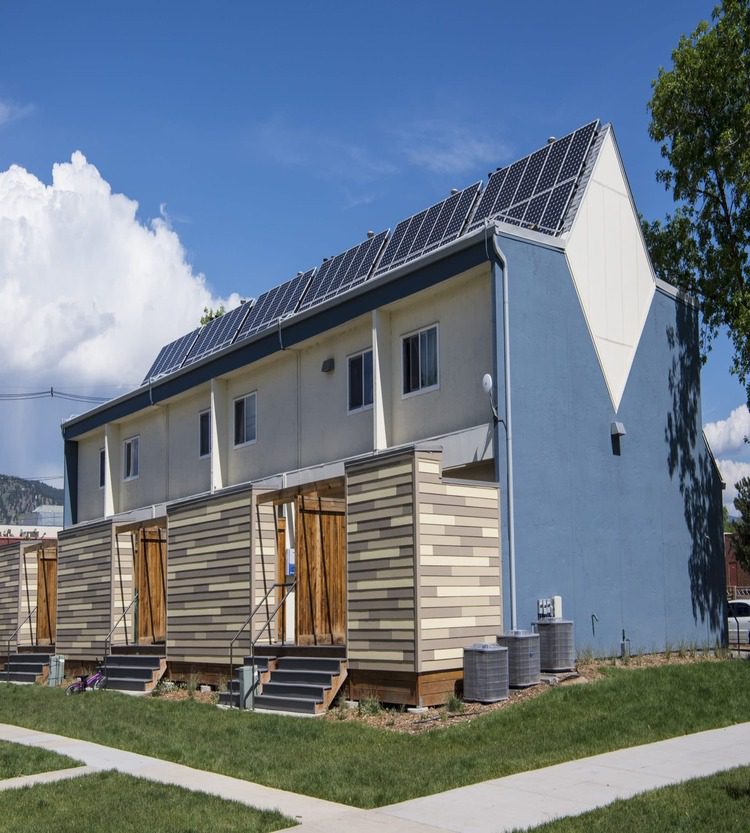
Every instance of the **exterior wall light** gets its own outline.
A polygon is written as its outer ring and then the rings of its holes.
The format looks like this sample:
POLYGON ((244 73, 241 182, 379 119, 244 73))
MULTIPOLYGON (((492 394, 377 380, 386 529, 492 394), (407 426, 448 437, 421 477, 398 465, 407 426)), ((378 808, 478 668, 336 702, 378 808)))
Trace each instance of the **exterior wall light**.
POLYGON ((334 371, 335 365, 335 361, 333 357, 324 360, 321 367, 321 372, 326 373, 330 373, 334 371))

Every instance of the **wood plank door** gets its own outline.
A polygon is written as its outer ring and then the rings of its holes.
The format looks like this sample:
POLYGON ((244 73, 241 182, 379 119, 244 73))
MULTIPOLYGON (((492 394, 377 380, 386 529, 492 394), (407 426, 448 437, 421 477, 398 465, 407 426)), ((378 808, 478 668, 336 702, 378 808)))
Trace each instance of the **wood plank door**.
POLYGON ((163 643, 166 639, 166 546, 165 529, 158 527, 140 529, 138 547, 135 559, 135 584, 138 595, 138 643, 163 643))
POLYGON ((297 501, 296 562, 297 587, 296 592, 296 609, 297 641, 299 645, 324 644, 344 644, 346 636, 346 531, 345 500, 300 496, 297 501))
POLYGON ((37 614, 36 618, 37 644, 44 645, 53 645, 56 637, 57 580, 57 548, 40 546, 37 552, 37 614))

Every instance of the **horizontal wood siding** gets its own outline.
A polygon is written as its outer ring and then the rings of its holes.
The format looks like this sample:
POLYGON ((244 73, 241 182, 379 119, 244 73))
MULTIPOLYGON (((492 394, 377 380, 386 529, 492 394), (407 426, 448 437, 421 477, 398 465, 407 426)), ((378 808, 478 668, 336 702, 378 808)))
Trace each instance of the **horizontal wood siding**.
POLYGON ((74 528, 60 532, 58 536, 58 589, 56 651, 71 658, 92 660, 103 656, 105 640, 112 626, 112 560, 113 538, 112 526, 110 521, 78 529, 74 528))
MULTIPOLYGON (((135 531, 129 529, 124 531, 116 530, 115 537, 113 572, 113 621, 117 622, 133 600, 133 566, 135 531)), ((131 607, 127 615, 119 622, 113 635, 113 644, 121 644, 132 643, 134 638, 135 610, 131 607)))
POLYGON ((501 629, 501 602, 498 501, 498 487, 493 484, 444 480, 441 475, 440 453, 418 452, 416 457, 419 555, 419 672, 444 671, 463 667, 463 648, 477 642, 493 642, 501 629))
MULTIPOLYGON (((171 661, 191 663, 228 663, 230 641, 248 615, 250 591, 250 546, 251 490, 208 499, 167 508, 167 658, 171 661)), ((239 644, 234 655, 241 655, 245 646, 239 644)))
POLYGON ((347 466, 346 478, 347 528, 348 650, 349 666, 353 670, 415 671, 415 591, 414 462, 413 453, 409 453, 347 466))
MULTIPOLYGON (((253 512, 253 607, 262 602, 266 594, 276 581, 277 565, 277 544, 275 507, 272 502, 259 503, 255 502, 253 512)), ((281 598, 277 588, 268 597, 257 612, 253 621, 253 633, 255 637, 260 636, 259 644, 267 643, 275 637, 277 627, 273 623, 269 628, 265 627, 269 617, 273 614, 277 599, 281 598)), ((249 609, 245 615, 249 615, 249 609)))
POLYGON ((16 543, 0 548, 0 652, 4 656, 6 651, 7 641, 18 626, 19 618, 19 600, 20 548, 16 543))

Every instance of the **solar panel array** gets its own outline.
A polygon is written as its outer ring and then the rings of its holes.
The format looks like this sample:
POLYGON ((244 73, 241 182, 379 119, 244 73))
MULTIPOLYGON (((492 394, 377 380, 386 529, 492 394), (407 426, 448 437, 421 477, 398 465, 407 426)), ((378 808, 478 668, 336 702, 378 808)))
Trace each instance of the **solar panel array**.
POLYGON ((202 329, 198 328, 166 345, 162 348, 152 366, 144 378, 143 383, 176 370, 181 367, 189 351, 202 329))
POLYGON ((247 302, 234 309, 207 323, 201 330, 185 359, 184 364, 190 364, 200 360, 206 356, 219 351, 233 342, 243 322, 253 306, 253 302, 247 302))
POLYGON ((562 226, 565 213, 598 126, 597 120, 549 144, 526 157, 492 174, 479 202, 469 230, 482 225, 487 219, 494 218, 551 234, 557 234, 562 226))
POLYGON ((300 311, 308 309, 344 292, 362 283, 367 279, 387 237, 387 231, 383 231, 344 252, 324 261, 317 269, 312 282, 299 307, 300 311))
POLYGON ((493 173, 483 191, 479 182, 400 222, 391 236, 384 231, 323 262, 317 269, 312 269, 262 294, 256 303, 247 303, 163 347, 145 378, 144 383, 202 359, 271 327, 279 320, 320 304, 361 284, 373 276, 379 276, 420 257, 483 225, 488 220, 495 219, 554 235, 562 233, 566 215, 574 213, 580 194, 571 202, 580 180, 585 180, 584 166, 590 152, 595 158, 599 145, 595 144, 599 124, 598 119, 553 142, 518 161, 493 173))
POLYGON ((478 182, 461 191, 453 194, 441 202, 399 223, 390 239, 377 268, 376 275, 380 275, 431 251, 457 238, 461 233, 481 187, 482 183, 478 182))
POLYGON ((301 298, 308 286, 315 270, 311 269, 262 294, 258 299, 238 332, 237 341, 245 339, 269 326, 277 320, 295 312, 301 298))

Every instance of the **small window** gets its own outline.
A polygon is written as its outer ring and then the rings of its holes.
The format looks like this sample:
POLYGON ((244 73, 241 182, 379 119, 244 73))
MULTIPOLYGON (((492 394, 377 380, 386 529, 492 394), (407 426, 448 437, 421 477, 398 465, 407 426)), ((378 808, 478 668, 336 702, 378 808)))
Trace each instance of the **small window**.
POLYGON ((126 480, 136 479, 139 475, 139 437, 136 436, 124 441, 123 479, 126 480))
POLYGON ((103 448, 99 450, 99 489, 104 488, 105 484, 106 458, 105 455, 105 449, 103 448))
POLYGON ((438 329, 435 325, 402 338, 402 349, 403 395, 434 389, 438 387, 438 329))
POLYGON ((257 433, 256 414, 256 393, 252 393, 234 400, 234 443, 235 447, 255 442, 257 433))
POLYGON ((211 451, 211 423, 210 410, 199 413, 199 455, 201 458, 208 457, 211 451))
POLYGON ((373 350, 366 350, 348 358, 348 412, 354 412, 371 407, 373 402, 373 350))

